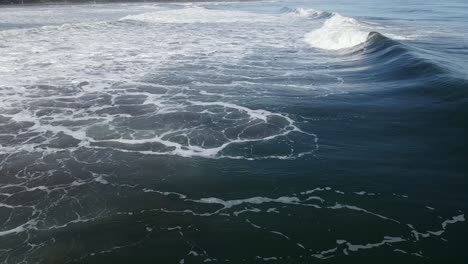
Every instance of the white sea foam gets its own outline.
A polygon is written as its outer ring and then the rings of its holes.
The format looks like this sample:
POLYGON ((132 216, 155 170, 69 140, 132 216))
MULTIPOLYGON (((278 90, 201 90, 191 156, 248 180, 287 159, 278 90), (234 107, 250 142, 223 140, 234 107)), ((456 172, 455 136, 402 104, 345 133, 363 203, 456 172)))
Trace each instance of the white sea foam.
MULTIPOLYGON (((33 29, 9 30, 0 32, 0 39, 5 40, 4 56, 0 57, 0 94, 4 100, 0 103, 5 118, 9 118, 9 124, 32 123, 23 132, 28 133, 39 133, 46 139, 41 142, 26 142, 14 145, 0 145, 0 153, 34 152, 53 153, 62 147, 49 144, 60 135, 79 141, 78 145, 66 147, 70 152, 80 147, 157 155, 177 155, 185 157, 248 159, 292 159, 310 154, 318 148, 317 143, 310 149, 295 153, 292 147, 289 152, 264 154, 248 157, 243 153, 229 155, 225 150, 244 144, 253 145, 268 141, 274 143, 294 134, 307 136, 314 144, 319 139, 313 134, 303 131, 286 115, 261 109, 251 109, 238 103, 226 102, 230 97, 204 90, 190 89, 184 85, 169 85, 140 81, 145 74, 154 72, 171 65, 179 65, 178 60, 193 62, 192 57, 196 55, 209 59, 209 64, 216 64, 220 61, 227 63, 236 63, 253 47, 265 41, 264 35, 252 36, 241 27, 231 26, 231 34, 220 36, 210 25, 196 34, 184 28, 149 27, 124 23, 84 23, 41 27, 33 29), (163 118, 172 114, 195 113, 199 120, 220 116, 219 111, 223 111, 222 119, 233 114, 241 114, 239 122, 246 126, 236 134, 226 135, 225 131, 234 130, 240 125, 233 122, 214 130, 201 122, 190 126, 173 118, 167 130, 138 129, 116 125, 116 120, 123 118, 136 118, 132 114, 116 111, 119 107, 133 104, 149 110, 144 113, 163 118), (254 135, 247 133, 263 127, 267 128, 273 125, 279 128, 274 132, 254 135), (163 148, 141 149, 135 146, 145 146, 158 143, 163 148), (159 93, 141 91, 138 87, 165 90, 159 93), (125 102, 126 98, 138 98, 137 103, 125 102), (280 124, 270 124, 270 119, 283 120, 280 124), (104 137, 95 137, 105 131, 109 134, 104 137), (125 135, 128 128, 132 130, 130 137, 125 135), (237 38, 252 40, 240 43, 237 38), (46 115, 37 115, 43 111, 51 113, 46 115), (79 99, 92 96, 93 100, 79 99), (185 142, 180 141, 181 137, 187 138, 185 142)), ((225 23, 275 21, 274 16, 229 10, 217 10, 188 6, 189 7, 128 16, 121 21, 144 21, 152 23, 225 23)), ((208 86, 209 82, 194 83, 190 86, 208 86)), ((230 80, 229 74, 222 77, 230 80)), ((96 182, 105 183, 98 178, 96 182)))
POLYGON ((445 230, 447 226, 447 225, 452 224, 459 222, 463 222, 465 221, 465 217, 464 214, 463 214, 456 216, 452 217, 452 219, 445 220, 442 224, 441 223, 443 229, 445 230))
POLYGON ((226 209, 243 204, 243 203, 252 204, 274 203, 293 204, 299 204, 300 200, 296 197, 281 197, 277 198, 259 197, 253 197, 245 199, 229 200, 224 200, 217 198, 212 197, 210 198, 203 198, 199 200, 192 200, 193 202, 202 203, 215 204, 219 204, 223 206, 225 210, 226 209))
POLYGON ((268 16, 265 15, 261 16, 257 16, 252 13, 239 11, 225 10, 218 10, 208 9, 197 6, 191 6, 183 9, 167 10, 153 12, 127 16, 120 19, 122 21, 137 21, 151 23, 168 23, 172 24, 203 23, 223 23, 246 22, 250 23, 254 21, 258 22, 263 21, 267 21, 268 16))
POLYGON ((385 246, 383 245, 394 243, 398 243, 406 241, 406 240, 400 237, 395 237, 385 236, 383 240, 379 242, 375 243, 369 243, 362 245, 353 244, 343 240, 339 240, 338 239, 337 244, 342 244, 346 243, 347 246, 349 251, 356 251, 378 247, 385 246))
POLYGON ((33 229, 37 225, 37 221, 34 219, 33 219, 21 225, 14 228, 8 230, 0 231, 0 237, 12 234, 24 232, 28 230, 28 229, 32 227, 33 229))
POLYGON ((464 222, 465 218, 464 214, 460 214, 462 215, 458 215, 446 220, 441 223, 442 229, 440 230, 432 230, 424 232, 417 231, 415 227, 412 225, 408 224, 408 227, 413 230, 411 231, 413 235, 417 241, 421 239, 422 238, 427 238, 431 236, 439 236, 443 235, 446 231, 448 225, 453 224, 460 222, 464 222))
POLYGON ((343 16, 337 13, 336 13, 324 22, 321 28, 315 30, 305 35, 305 41, 309 43, 313 47, 329 50, 338 50, 355 46, 366 41, 371 29, 367 26, 350 17, 343 16))
POLYGON ((286 7, 281 10, 283 11, 287 14, 296 16, 300 17, 315 18, 324 18, 328 17, 332 15, 332 13, 327 12, 319 10, 317 10, 309 8, 296 8, 292 9, 286 7))

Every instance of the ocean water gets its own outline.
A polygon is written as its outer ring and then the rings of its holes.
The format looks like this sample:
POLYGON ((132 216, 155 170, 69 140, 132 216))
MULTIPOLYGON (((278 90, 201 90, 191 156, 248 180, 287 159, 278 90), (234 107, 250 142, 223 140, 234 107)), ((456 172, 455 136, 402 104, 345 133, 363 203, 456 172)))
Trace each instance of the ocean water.
POLYGON ((464 263, 468 262, 466 213, 468 209, 467 149, 468 79, 468 2, 464 0, 328 1, 296 1, 195 3, 154 3, 5 7, 0 8, 0 263, 420 263, 464 263))

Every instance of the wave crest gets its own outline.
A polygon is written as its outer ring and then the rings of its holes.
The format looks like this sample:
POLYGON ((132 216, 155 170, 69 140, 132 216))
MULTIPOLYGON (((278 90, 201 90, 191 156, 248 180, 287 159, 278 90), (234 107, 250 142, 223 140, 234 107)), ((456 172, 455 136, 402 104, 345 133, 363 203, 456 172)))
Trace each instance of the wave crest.
POLYGON ((291 14, 296 16, 305 17, 316 19, 327 18, 332 17, 334 13, 312 9, 302 8, 293 8, 285 7, 281 9, 281 13, 291 14))
POLYGON ((366 26, 360 23, 355 19, 335 13, 328 19, 324 23, 322 27, 305 35, 305 41, 309 43, 313 47, 329 50, 336 50, 353 47, 366 41, 371 30, 366 26))

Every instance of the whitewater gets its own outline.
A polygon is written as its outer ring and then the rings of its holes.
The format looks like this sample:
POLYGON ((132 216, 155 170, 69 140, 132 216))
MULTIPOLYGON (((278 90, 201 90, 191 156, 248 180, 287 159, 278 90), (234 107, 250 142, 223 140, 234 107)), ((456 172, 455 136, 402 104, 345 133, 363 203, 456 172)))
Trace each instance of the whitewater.
POLYGON ((461 264, 468 256, 463 247, 467 228, 465 218, 468 203, 465 152, 468 53, 467 4, 457 0, 440 3, 413 0, 406 4, 361 0, 351 5, 346 1, 300 1, 49 5, 0 7, 0 263, 202 263, 207 262, 288 263, 376 261, 385 255, 389 262, 434 263, 448 259, 461 264))

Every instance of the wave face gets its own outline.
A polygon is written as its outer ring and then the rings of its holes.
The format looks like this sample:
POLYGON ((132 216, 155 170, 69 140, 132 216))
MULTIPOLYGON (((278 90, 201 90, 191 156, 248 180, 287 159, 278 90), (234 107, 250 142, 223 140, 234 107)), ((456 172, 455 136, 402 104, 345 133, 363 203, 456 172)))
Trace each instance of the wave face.
POLYGON ((344 53, 350 56, 358 56, 360 65, 366 64, 372 71, 374 76, 380 80, 408 80, 415 81, 430 82, 442 77, 449 73, 449 69, 442 66, 439 62, 428 59, 409 46, 405 45, 400 42, 387 37, 377 32, 370 32, 365 42, 359 45, 349 49, 344 53))
POLYGON ((331 1, 170 4, 127 4, 0 7, 0 264, 29 263, 313 263, 317 262, 358 263, 364 254, 370 262, 380 263, 383 256, 391 262, 444 262, 451 255, 454 262, 465 263, 467 192, 466 142, 468 89, 465 14, 468 4, 428 1, 432 11, 408 3, 396 9, 394 2, 375 0, 378 4, 357 0, 352 5, 331 1), (333 11, 354 15, 348 18, 333 11))

